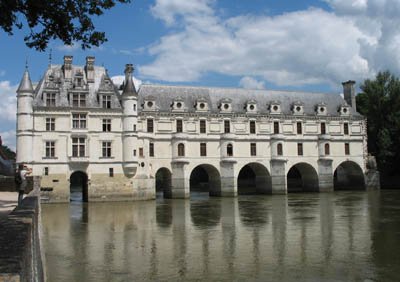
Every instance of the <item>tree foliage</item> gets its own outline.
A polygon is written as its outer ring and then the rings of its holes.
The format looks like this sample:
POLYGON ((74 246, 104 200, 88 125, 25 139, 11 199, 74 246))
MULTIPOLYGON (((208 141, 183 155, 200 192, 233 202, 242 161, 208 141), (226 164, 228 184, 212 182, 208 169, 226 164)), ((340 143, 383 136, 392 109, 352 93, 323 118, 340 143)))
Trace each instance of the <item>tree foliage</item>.
POLYGON ((103 15, 104 11, 114 7, 117 2, 129 4, 130 0, 82 0, 78 1, 74 0, 0 0, 0 28, 12 36, 15 28, 20 29, 24 26, 29 27, 29 33, 23 38, 28 47, 41 51, 45 50, 50 39, 61 39, 65 45, 72 45, 73 42, 80 42, 83 49, 93 46, 98 46, 106 41, 105 33, 96 30, 91 18, 93 16, 98 16, 103 15))
POLYGON ((2 151, 8 159, 13 160, 15 160, 16 156, 16 153, 9 148, 9 147, 5 145, 1 145, 1 149, 2 151))
POLYGON ((400 166, 397 165, 400 160, 400 80, 388 71, 384 72, 379 72, 374 80, 367 79, 360 87, 363 92, 356 96, 357 100, 357 110, 362 114, 367 117, 368 127, 368 144, 369 152, 376 156, 379 170, 384 174, 394 175, 400 173, 400 166))

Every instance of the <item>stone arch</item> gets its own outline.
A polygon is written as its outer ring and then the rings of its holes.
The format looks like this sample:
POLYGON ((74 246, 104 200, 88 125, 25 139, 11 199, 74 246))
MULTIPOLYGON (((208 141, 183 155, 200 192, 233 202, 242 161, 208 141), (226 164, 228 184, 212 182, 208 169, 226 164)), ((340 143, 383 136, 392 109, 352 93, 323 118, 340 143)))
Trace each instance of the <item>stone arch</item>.
POLYGON ((365 181, 364 174, 361 167, 356 163, 352 161, 345 161, 338 165, 334 172, 334 190, 365 190, 366 186, 365 185, 365 181))
POLYGON ((312 192, 319 191, 319 184, 317 171, 315 169, 312 165, 302 162, 304 163, 297 163, 291 167, 287 174, 287 190, 290 194, 290 192, 312 192))
POLYGON ((79 201, 88 202, 88 176, 85 172, 81 171, 74 171, 70 176, 70 201, 79 201))
POLYGON ((189 181, 190 185, 190 192, 209 192, 209 196, 221 196, 221 177, 219 172, 217 168, 212 165, 208 164, 202 164, 195 167, 192 171, 190 175, 189 181))
POLYGON ((163 194, 163 197, 168 198, 170 198, 172 193, 171 191, 172 175, 171 171, 167 168, 163 167, 158 169, 155 175, 155 181, 156 193, 158 192, 163 194))
POLYGON ((238 194, 268 194, 272 193, 272 188, 271 177, 269 172, 267 168, 263 165, 259 163, 249 163, 242 167, 240 171, 239 171, 237 183, 238 187, 238 194))

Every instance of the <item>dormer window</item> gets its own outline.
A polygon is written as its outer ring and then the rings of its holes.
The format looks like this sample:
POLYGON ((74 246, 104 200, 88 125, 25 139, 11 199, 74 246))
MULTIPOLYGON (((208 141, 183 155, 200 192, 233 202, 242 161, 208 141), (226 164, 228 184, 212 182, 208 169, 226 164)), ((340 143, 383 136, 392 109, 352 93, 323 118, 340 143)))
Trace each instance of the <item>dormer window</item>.
POLYGON ((304 106, 302 102, 298 101, 296 101, 292 106, 292 110, 293 114, 298 115, 302 115, 304 112, 304 106))
POLYGON ((245 109, 246 107, 246 112, 249 113, 257 113, 257 102, 254 100, 249 100, 247 103, 245 109))
POLYGON ((343 103, 339 108, 339 112, 341 116, 346 116, 350 115, 350 108, 348 104, 347 103, 343 103))
POLYGON ((281 112, 281 105, 279 101, 272 101, 269 106, 270 113, 273 114, 280 114, 281 112))
POLYGON ((185 104, 183 100, 184 99, 179 98, 175 100, 174 100, 172 104, 171 103, 172 111, 184 111, 185 109, 185 104))
POLYGON ((316 110, 316 114, 319 115, 327 115, 327 108, 325 103, 319 103, 318 105, 317 103, 315 110, 316 110))
POLYGON ((222 99, 220 102, 219 106, 220 112, 224 112, 227 113, 232 111, 232 106, 231 101, 232 103, 231 99, 222 99))
POLYGON ((144 110, 151 111, 157 110, 156 109, 155 102, 155 98, 150 96, 150 97, 145 98, 145 100, 143 106, 144 110))
POLYGON ((79 88, 83 87, 83 76, 82 72, 78 72, 75 76, 74 82, 74 86, 75 88, 79 88))
POLYGON ((207 100, 203 99, 199 99, 199 101, 198 99, 195 105, 196 111, 200 111, 203 112, 208 111, 208 105, 207 100))

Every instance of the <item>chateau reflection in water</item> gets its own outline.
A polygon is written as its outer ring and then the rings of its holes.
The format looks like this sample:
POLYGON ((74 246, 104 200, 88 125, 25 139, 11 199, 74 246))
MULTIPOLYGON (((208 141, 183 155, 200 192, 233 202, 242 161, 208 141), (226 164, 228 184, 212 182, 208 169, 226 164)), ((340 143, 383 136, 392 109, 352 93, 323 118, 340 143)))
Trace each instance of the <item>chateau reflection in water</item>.
POLYGON ((235 198, 209 198, 199 194, 188 200, 172 200, 160 199, 156 202, 68 204, 62 205, 44 205, 42 211, 44 244, 46 255, 49 281, 116 281, 151 280, 283 280, 287 281, 304 280, 355 280, 393 278, 396 274, 385 262, 390 259, 399 266, 399 257, 394 250, 397 246, 384 247, 386 237, 386 244, 395 243, 395 235, 389 236, 390 232, 400 232, 400 224, 389 224, 383 216, 389 213, 391 218, 400 218, 400 210, 395 214, 386 212, 385 201, 400 201, 400 193, 378 191, 374 192, 351 192, 320 194, 299 194, 284 196, 250 196, 235 198), (382 224, 391 229, 381 230, 382 224))

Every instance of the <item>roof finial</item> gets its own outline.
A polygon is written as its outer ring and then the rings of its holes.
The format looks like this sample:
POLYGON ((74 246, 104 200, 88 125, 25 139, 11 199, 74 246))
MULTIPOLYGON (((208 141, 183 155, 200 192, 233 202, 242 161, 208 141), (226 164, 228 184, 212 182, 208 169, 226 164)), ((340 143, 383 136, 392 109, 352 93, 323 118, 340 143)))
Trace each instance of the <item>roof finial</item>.
POLYGON ((50 48, 49 53, 49 68, 51 66, 52 60, 52 48, 50 48))
POLYGON ((28 57, 26 57, 25 65, 25 69, 28 70, 28 57))

